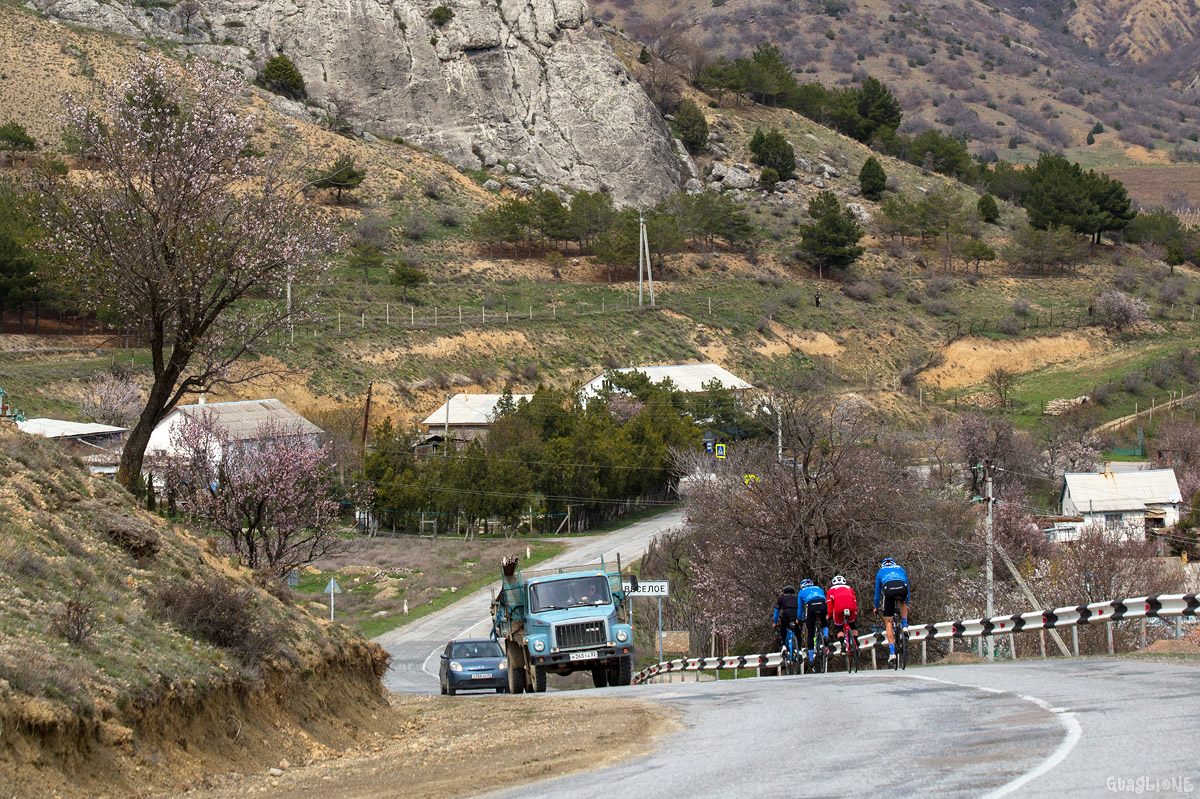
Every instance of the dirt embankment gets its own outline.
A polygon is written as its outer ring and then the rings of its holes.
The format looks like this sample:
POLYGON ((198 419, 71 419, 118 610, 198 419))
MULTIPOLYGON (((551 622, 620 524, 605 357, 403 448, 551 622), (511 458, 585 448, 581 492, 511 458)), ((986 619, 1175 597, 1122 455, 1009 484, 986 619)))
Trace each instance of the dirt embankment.
POLYGON ((394 732, 353 752, 274 773, 225 777, 214 790, 188 794, 206 799, 232 799, 243 796, 380 799, 403 796, 407 799, 437 799, 474 794, 607 765, 653 747, 656 738, 677 728, 677 723, 659 708, 641 700, 584 697, 575 692, 521 696, 399 697, 393 698, 394 732))

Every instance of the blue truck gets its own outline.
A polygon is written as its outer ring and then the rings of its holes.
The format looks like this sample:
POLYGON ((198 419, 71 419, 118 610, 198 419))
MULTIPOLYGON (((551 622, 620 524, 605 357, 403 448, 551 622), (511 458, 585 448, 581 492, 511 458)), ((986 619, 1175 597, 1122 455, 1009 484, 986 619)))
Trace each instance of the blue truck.
POLYGON ((565 675, 578 671, 590 671, 594 686, 628 685, 631 681, 634 652, 631 625, 620 620, 627 603, 619 569, 612 571, 604 565, 522 575, 517 555, 503 558, 501 587, 491 606, 493 623, 491 637, 503 646, 508 662, 509 691, 513 693, 546 691, 547 674, 565 675))

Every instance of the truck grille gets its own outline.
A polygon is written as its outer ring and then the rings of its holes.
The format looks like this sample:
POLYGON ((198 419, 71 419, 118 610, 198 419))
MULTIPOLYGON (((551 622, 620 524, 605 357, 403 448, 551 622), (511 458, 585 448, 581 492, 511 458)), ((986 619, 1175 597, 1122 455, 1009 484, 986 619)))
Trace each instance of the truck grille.
POLYGON ((572 649, 599 646, 607 643, 606 625, 602 618, 583 622, 559 624, 555 628, 555 636, 556 646, 560 649, 572 649))

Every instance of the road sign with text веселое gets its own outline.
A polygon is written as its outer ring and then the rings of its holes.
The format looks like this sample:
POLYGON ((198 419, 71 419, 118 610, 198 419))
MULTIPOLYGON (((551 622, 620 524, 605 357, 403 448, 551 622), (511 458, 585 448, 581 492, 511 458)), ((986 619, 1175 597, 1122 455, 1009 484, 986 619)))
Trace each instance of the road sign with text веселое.
POLYGON ((637 591, 631 591, 631 584, 627 582, 623 583, 622 588, 627 596, 636 597, 654 597, 663 598, 669 596, 669 581, 665 580, 657 581, 639 580, 637 591))
POLYGON ((718 459, 724 459, 726 456, 726 444, 715 444, 715 457, 718 459))

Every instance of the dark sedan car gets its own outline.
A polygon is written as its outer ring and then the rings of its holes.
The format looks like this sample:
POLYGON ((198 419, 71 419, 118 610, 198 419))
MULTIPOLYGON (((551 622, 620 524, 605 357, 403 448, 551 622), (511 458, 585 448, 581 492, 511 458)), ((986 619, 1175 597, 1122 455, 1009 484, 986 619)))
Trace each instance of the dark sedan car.
POLYGON ((508 692, 507 660, 500 645, 491 639, 460 639, 449 642, 441 656, 440 675, 441 693, 453 696, 460 690, 494 689, 498 693, 508 692))

